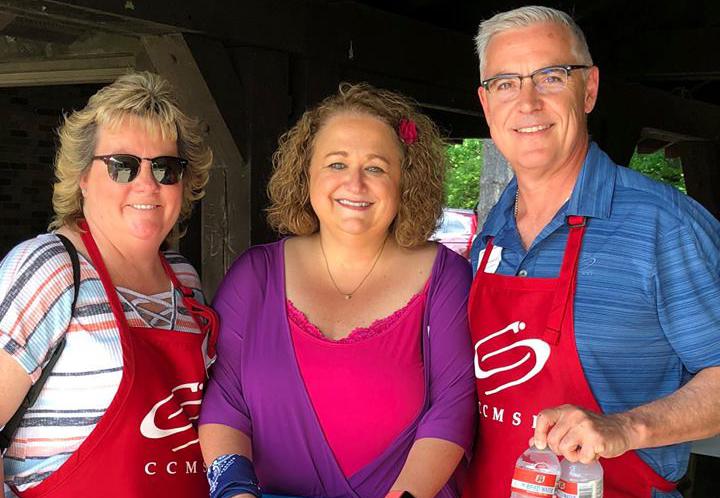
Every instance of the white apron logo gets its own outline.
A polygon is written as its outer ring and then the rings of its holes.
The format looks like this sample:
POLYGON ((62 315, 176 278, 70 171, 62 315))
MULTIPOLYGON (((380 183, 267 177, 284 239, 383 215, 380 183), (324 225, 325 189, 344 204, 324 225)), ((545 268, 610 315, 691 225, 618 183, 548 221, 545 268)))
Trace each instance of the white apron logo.
MULTIPOLYGON (((179 402, 180 408, 174 412, 164 417, 162 426, 172 425, 172 419, 185 412, 184 406, 200 405, 201 403, 203 384, 198 382, 193 382, 179 385, 172 390, 169 396, 157 402, 142 420, 140 427, 140 431, 143 436, 150 439, 159 439, 167 437, 190 430, 194 427, 191 423, 176 427, 165 429, 158 427, 156 419, 159 410, 166 404, 173 400, 178 392, 178 397, 184 400, 179 402)), ((192 440, 171 450, 175 452, 199 442, 199 439, 196 437, 192 440)), ((184 419, 191 421, 197 419, 197 415, 193 416, 188 416, 184 419)), ((192 437, 197 435, 193 430, 192 437)))
POLYGON ((519 361, 509 365, 492 369, 486 371, 481 368, 480 363, 490 358, 516 348, 521 347, 528 347, 533 351, 535 359, 535 364, 529 372, 519 379, 506 383, 484 392, 485 395, 491 395, 508 388, 524 383, 539 373, 546 363, 550 355, 550 345, 539 339, 527 339, 521 340, 497 350, 484 354, 482 358, 478 358, 478 348, 486 342, 496 337, 509 332, 516 334, 526 329, 526 324, 521 321, 515 321, 504 328, 489 335, 476 343, 474 347, 475 352, 474 361, 475 375, 477 379, 486 379, 496 374, 514 369, 526 363, 533 355, 529 352, 522 357, 519 361))

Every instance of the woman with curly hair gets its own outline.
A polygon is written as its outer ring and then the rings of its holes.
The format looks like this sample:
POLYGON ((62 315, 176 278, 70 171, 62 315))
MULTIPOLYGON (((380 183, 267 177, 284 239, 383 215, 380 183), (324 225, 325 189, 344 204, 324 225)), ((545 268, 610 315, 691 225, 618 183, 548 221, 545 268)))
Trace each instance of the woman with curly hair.
POLYGON ((403 96, 362 84, 341 84, 339 92, 305 113, 296 125, 280 139, 268 191, 272 203, 268 211, 269 224, 290 238, 250 249, 237 260, 223 281, 213 305, 222 318, 217 364, 205 396, 200 423, 201 444, 209 472, 211 497, 249 497, 266 493, 310 497, 356 497, 411 496, 422 498, 458 496, 453 474, 471 445, 475 407, 472 357, 466 321, 466 297, 470 283, 470 268, 465 260, 441 246, 427 241, 441 215, 445 161, 443 143, 434 124, 403 96))
POLYGON ((179 253, 160 249, 180 234, 179 224, 189 216, 193 202, 202 197, 213 158, 196 120, 189 118, 180 108, 168 82, 153 73, 127 73, 92 96, 85 107, 67 116, 59 131, 60 145, 56 156, 52 231, 17 245, 0 264, 0 425, 5 425, 0 442, 10 444, 4 455, 5 481, 20 498, 72 498, 96 496, 123 498, 158 496, 197 498, 208 495, 208 486, 203 471, 196 422, 217 326, 215 315, 204 304, 197 272, 179 253))

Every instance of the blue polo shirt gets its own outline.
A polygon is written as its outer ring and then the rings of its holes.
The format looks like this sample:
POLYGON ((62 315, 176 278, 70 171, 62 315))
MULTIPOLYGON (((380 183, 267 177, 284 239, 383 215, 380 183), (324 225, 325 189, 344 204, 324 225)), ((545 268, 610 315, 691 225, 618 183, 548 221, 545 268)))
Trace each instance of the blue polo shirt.
MULTIPOLYGON (((501 274, 536 277, 558 277, 568 233, 565 216, 580 215, 589 217, 578 268, 575 304, 575 337, 580 360, 591 389, 604 413, 622 412, 672 393, 703 368, 720 365, 720 223, 699 204, 670 186, 656 182, 630 169, 617 166, 594 142, 590 147, 572 194, 553 219, 540 233, 527 251, 523 248, 513 214, 517 180, 511 181, 490 213, 471 250, 471 260, 475 273, 489 236, 500 249, 500 261, 488 265, 488 270, 501 274)), ((676 481, 686 473, 690 444, 679 444, 660 448, 640 450, 638 455, 666 479, 676 481)), ((658 498, 681 495, 655 493, 658 498)))

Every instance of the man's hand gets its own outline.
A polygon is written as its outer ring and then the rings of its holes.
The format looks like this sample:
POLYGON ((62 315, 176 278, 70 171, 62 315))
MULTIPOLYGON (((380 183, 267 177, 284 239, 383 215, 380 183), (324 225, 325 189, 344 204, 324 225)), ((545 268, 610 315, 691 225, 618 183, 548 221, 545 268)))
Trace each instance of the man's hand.
POLYGON ((604 415, 589 411, 573 405, 563 405, 557 407, 544 410, 539 414, 533 439, 536 447, 543 450, 547 445, 555 454, 563 456, 572 462, 590 463, 598 457, 612 458, 620 455, 633 448, 634 432, 630 417, 625 414, 604 415))

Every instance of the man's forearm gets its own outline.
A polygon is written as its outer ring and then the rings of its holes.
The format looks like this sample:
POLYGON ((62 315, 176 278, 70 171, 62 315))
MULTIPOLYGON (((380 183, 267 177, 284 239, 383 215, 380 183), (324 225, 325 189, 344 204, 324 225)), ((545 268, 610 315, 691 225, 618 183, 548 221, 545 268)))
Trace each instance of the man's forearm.
POLYGON ((701 371, 688 383, 673 394, 621 414, 613 415, 619 418, 628 429, 629 443, 632 449, 662 446, 710 437, 720 433, 720 367, 711 367, 701 371))
POLYGON ((593 412, 577 406, 565 405, 544 409, 538 417, 532 442, 542 449, 548 444, 555 453, 573 461, 587 463, 598 457, 614 458, 630 450, 662 446, 704 438, 720 433, 720 367, 712 367, 703 370, 684 386, 670 395, 626 412, 609 415, 593 412))

